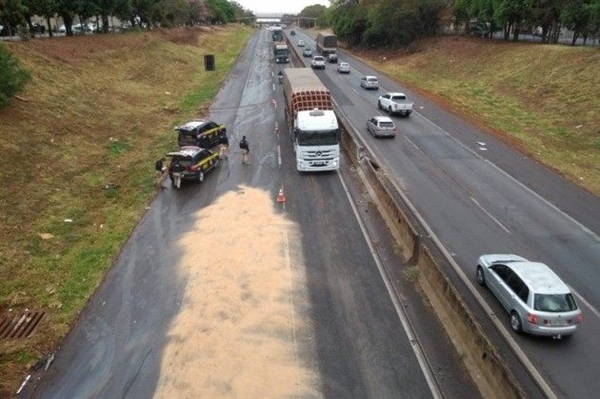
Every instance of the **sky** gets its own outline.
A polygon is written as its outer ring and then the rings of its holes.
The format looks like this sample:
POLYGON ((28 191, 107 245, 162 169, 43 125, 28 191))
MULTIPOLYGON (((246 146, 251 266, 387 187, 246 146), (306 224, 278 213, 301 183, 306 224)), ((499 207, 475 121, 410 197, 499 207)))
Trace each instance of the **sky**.
POLYGON ((256 13, 298 13, 307 6, 318 4, 328 7, 330 6, 330 1, 326 0, 237 0, 235 1, 244 8, 252 11, 256 13))

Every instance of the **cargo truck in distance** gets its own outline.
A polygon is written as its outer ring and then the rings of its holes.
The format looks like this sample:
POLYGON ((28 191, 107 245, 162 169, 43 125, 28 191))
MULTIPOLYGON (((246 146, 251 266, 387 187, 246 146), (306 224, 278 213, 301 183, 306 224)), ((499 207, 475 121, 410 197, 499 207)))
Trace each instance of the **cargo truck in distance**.
POLYGON ((277 28, 279 29, 274 29, 272 32, 272 36, 273 42, 282 42, 283 40, 283 32, 281 28, 277 28))
POLYGON ((330 93, 311 68, 285 68, 283 81, 287 124, 292 136, 293 146, 297 170, 302 172, 317 171, 331 171, 338 170, 340 165, 340 131, 337 118, 334 112, 330 93))
POLYGON ((274 54, 275 62, 278 63, 288 63, 289 61, 289 49, 287 45, 282 42, 275 42, 273 47, 274 49, 274 54))
POLYGON ((336 54, 337 48, 337 36, 332 34, 318 33, 316 40, 316 49, 318 53, 327 58, 331 54, 336 54))

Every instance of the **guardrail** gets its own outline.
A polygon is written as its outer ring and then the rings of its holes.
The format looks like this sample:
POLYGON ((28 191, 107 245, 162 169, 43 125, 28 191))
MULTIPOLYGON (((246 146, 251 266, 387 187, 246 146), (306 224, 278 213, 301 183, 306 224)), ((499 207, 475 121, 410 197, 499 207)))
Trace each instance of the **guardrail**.
MULTIPOLYGON (((360 136, 345 117, 333 98, 334 108, 339 120, 342 132, 341 148, 344 153, 357 168, 364 184, 369 187, 380 212, 384 218, 404 256, 407 261, 403 267, 416 266, 420 273, 417 281, 430 302, 470 373, 475 383, 484 397, 508 399, 527 397, 511 370, 480 326, 464 301, 441 267, 440 261, 431 252, 444 252, 437 248, 431 248, 423 242, 411 220, 415 220, 414 215, 409 215, 410 210, 414 208, 400 190, 388 177, 386 172, 370 152, 360 136)), ((290 55, 301 65, 305 65, 302 59, 286 37, 290 50, 290 55)))

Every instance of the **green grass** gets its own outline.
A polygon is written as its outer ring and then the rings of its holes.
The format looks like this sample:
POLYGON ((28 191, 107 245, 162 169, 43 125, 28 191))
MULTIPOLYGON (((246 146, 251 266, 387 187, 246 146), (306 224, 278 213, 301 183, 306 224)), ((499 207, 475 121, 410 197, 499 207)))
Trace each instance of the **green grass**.
POLYGON ((66 333, 112 263, 155 194, 153 164, 157 157, 177 147, 172 126, 186 119, 204 116, 210 103, 252 32, 250 28, 234 26, 206 31, 179 29, 118 35, 103 35, 10 43, 9 49, 31 73, 32 79, 21 96, 27 101, 13 101, 9 107, 0 110, 1 145, 10 164, 0 170, 4 184, 0 192, 0 311, 18 314, 25 309, 39 309, 47 312, 38 331, 27 340, 0 341, 0 397, 10 396, 29 367, 39 359, 40 351, 50 354, 66 333), (199 61, 207 53, 216 54, 217 71, 207 73, 199 61), (42 238, 41 234, 52 234, 51 238, 42 238))

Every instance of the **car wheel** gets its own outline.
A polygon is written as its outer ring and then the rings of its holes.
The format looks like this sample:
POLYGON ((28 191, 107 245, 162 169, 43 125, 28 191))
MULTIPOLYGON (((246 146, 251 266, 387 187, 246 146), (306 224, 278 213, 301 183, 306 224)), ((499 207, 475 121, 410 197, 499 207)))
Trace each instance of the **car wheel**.
POLYGON ((486 285, 484 272, 482 267, 480 266, 478 266, 476 272, 476 279, 479 285, 483 286, 485 287, 486 285))
POLYGON ((204 178, 205 176, 202 170, 200 170, 198 176, 198 180, 201 184, 204 180, 204 178))
POLYGON ((511 314, 510 321, 511 327, 513 331, 519 334, 522 333, 522 324, 521 319, 519 315, 516 311, 512 311, 511 314))
POLYGON ((388 113, 391 117, 392 113, 392 108, 390 105, 388 108, 388 113))
POLYGON ((378 109, 381 110, 382 108, 381 102, 379 100, 378 102, 378 109))

